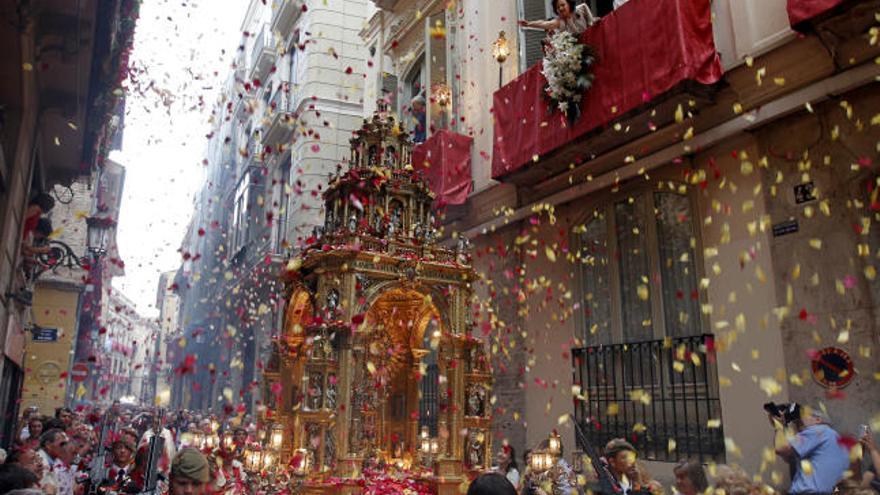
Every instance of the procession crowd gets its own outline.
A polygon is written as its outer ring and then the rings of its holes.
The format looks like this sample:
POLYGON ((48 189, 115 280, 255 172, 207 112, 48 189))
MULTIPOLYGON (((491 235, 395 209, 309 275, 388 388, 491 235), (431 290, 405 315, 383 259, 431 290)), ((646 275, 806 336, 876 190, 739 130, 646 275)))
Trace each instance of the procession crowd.
POLYGON ((242 419, 238 426, 225 428, 216 416, 180 411, 170 417, 164 418, 154 410, 123 407, 116 403, 105 410, 85 408, 73 410, 65 407, 57 409, 52 416, 44 416, 34 408, 27 409, 20 420, 16 438, 10 451, 0 453, 0 494, 86 495, 90 494, 169 493, 175 494, 256 493, 247 483, 247 476, 242 464, 245 446, 255 432, 255 424, 248 416, 242 419), (160 441, 153 439, 158 430, 160 441))
MULTIPOLYGON (((58 408, 50 418, 31 408, 21 417, 13 448, 0 454, 0 495, 65 495, 167 493, 174 495, 290 493, 293 489, 289 478, 276 472, 271 476, 263 469, 246 470, 247 456, 259 442, 258 424, 249 416, 237 418, 234 425, 216 416, 180 411, 168 417, 154 410, 124 408, 116 403, 106 410, 58 408)), ((583 493, 602 495, 661 495, 669 491, 683 495, 770 495, 778 491, 735 466, 708 464, 686 460, 674 467, 675 485, 667 488, 653 479, 639 458, 637 448, 625 439, 615 439, 606 444, 601 455, 581 456, 583 466, 576 470, 566 461, 560 437, 552 435, 520 458, 525 464, 520 468, 515 450, 505 443, 496 456, 496 468, 477 476, 460 490, 470 495, 575 495, 583 493), (536 464, 535 456, 546 456, 536 464)), ((880 492, 880 452, 869 427, 865 426, 859 439, 844 438, 833 429, 827 416, 820 409, 799 408, 770 415, 775 454, 789 465, 791 482, 787 493, 798 495, 875 495, 880 492)))
MULTIPOLYGON (((768 418, 772 429, 772 443, 775 455, 787 464, 791 481, 785 493, 793 495, 877 495, 880 491, 880 480, 877 476, 880 465, 880 454, 870 427, 863 424, 859 439, 844 437, 832 428, 830 417, 820 408, 803 407, 795 403, 778 406, 769 402, 768 418)), ((504 446, 498 454, 496 469, 477 478, 471 485, 466 495, 574 495, 585 493, 600 495, 662 495, 668 491, 654 479, 641 461, 636 447, 626 439, 618 438, 606 443, 601 457, 596 454, 597 459, 583 458, 584 469, 578 475, 565 459, 560 442, 549 469, 534 469, 533 452, 547 452, 554 437, 539 444, 536 451, 527 451, 523 457, 524 468, 521 473, 512 447, 504 446)), ((780 492, 737 466, 711 463, 705 465, 697 461, 684 459, 675 466, 672 492, 684 495, 770 495, 780 492)))

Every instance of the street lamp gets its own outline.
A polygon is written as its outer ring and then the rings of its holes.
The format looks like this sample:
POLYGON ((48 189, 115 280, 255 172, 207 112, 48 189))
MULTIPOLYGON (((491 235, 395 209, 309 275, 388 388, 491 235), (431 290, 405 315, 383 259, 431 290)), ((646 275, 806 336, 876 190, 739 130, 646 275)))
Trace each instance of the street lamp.
POLYGON ((443 84, 439 84, 434 87, 434 92, 436 100, 439 106, 444 109, 450 104, 451 100, 451 90, 447 85, 443 84))
POLYGON ((109 230, 116 224, 112 218, 104 217, 90 217, 86 219, 87 227, 87 253, 81 257, 67 244, 62 241, 54 239, 48 240, 46 244, 47 249, 34 255, 34 266, 30 278, 34 280, 47 270, 55 272, 60 268, 64 267, 71 270, 78 268, 88 270, 91 262, 106 254, 109 240, 109 230))
POLYGON ((506 39, 506 35, 504 31, 500 31, 499 36, 492 44, 492 52, 493 56, 499 64, 499 88, 501 87, 503 78, 503 63, 506 61, 510 54, 510 49, 508 40, 506 39))
POLYGON ((106 217, 89 217, 86 219, 87 227, 88 251, 97 257, 105 255, 107 251, 109 240, 109 232, 111 228, 115 226, 115 222, 112 218, 106 217))

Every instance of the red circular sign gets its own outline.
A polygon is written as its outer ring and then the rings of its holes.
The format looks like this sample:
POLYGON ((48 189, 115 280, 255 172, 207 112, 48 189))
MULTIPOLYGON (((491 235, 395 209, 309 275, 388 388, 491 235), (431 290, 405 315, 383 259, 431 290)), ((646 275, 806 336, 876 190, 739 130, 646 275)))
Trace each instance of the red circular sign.
POLYGON ((71 372, 71 380, 74 382, 84 382, 89 374, 89 368, 87 364, 81 363, 77 363, 72 366, 71 372))
POLYGON ((812 361, 811 366, 812 375, 819 384, 827 388, 834 388, 838 389, 843 388, 850 384, 855 376, 855 367, 852 359, 846 351, 835 347, 828 347, 818 351, 812 361))

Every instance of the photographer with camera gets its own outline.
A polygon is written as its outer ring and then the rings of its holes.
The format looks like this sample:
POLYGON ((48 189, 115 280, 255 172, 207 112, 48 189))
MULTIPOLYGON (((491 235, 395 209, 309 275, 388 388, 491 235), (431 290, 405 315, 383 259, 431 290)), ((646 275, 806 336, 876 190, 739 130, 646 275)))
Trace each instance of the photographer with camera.
POLYGON ((840 442, 840 435, 830 427, 830 420, 821 410, 807 407, 803 408, 796 403, 780 405, 769 403, 764 406, 775 432, 774 441, 776 454, 790 465, 792 475, 789 493, 793 495, 809 495, 831 494, 849 466, 849 454, 840 442))

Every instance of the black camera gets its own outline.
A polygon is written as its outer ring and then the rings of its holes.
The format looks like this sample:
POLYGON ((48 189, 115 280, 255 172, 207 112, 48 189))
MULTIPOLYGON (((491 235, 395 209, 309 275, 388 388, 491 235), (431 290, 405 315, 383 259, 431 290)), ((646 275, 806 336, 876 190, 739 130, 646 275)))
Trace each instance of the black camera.
POLYGON ((801 419, 801 407, 798 403, 778 404, 772 402, 764 403, 763 409, 771 415, 781 419, 784 425, 786 426, 793 422, 797 421, 801 419))

